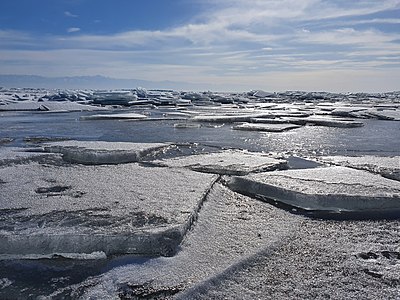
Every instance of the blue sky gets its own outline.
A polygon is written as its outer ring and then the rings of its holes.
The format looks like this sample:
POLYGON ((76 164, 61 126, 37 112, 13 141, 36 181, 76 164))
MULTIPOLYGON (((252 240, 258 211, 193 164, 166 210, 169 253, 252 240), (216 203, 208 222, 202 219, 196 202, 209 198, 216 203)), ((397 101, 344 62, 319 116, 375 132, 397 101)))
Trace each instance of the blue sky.
POLYGON ((292 90, 365 91, 377 91, 400 90, 400 0, 363 0, 357 1, 335 0, 144 0, 0 0, 0 74, 25 74, 55 77, 63 76, 100 75, 117 78, 132 78, 156 81, 167 80, 200 84, 206 87, 230 90, 262 89, 271 91, 292 90))

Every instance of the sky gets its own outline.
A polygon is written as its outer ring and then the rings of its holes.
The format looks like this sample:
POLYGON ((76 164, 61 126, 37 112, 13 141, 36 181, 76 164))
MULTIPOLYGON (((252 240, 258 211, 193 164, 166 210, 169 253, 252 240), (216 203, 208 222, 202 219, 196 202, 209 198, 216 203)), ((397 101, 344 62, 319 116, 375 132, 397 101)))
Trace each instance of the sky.
POLYGON ((302 90, 342 92, 376 92, 400 90, 400 0, 198 0, 0 0, 0 74, 27 75, 38 75, 50 77, 101 75, 114 78, 185 82, 208 87, 234 91, 238 90, 261 89, 268 91, 302 90))

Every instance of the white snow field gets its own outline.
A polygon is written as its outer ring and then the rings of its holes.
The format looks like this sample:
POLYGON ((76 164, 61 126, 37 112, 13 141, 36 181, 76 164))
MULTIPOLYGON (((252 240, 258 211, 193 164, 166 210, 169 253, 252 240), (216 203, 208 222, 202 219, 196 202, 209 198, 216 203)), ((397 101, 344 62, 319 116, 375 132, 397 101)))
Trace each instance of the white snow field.
POLYGON ((83 164, 115 164, 135 162, 139 161, 143 157, 149 154, 154 154, 173 146, 171 144, 163 143, 140 143, 118 142, 88 141, 64 141, 62 142, 47 143, 43 148, 45 152, 54 153, 62 153, 64 161, 83 164))
POLYGON ((255 172, 262 172, 287 168, 287 162, 284 160, 274 158, 266 154, 248 152, 236 150, 227 150, 222 152, 206 154, 193 155, 175 158, 154 161, 152 162, 163 166, 188 168, 195 171, 210 173, 229 175, 244 175, 255 172))
POLYGON ((211 174, 200 173, 185 169, 165 168, 147 168, 132 164, 108 165, 104 166, 58 165, 31 163, 27 164, 0 167, 0 254, 5 256, 46 255, 53 253, 84 253, 103 252, 107 255, 131 253, 149 255, 173 255, 197 214, 206 194, 217 177, 211 174))
POLYGON ((276 171, 268 173, 253 174, 243 177, 237 177, 227 178, 228 184, 234 191, 254 196, 260 196, 292 206, 306 210, 320 210, 336 212, 389 212, 400 211, 400 182, 384 178, 380 176, 367 172, 344 167, 335 166, 331 167, 297 170, 276 171))

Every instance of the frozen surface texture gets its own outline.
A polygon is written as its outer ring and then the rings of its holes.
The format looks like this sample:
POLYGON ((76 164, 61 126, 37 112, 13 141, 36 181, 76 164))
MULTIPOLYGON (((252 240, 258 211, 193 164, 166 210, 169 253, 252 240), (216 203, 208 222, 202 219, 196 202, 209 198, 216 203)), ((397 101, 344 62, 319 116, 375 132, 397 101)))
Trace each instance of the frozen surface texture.
POLYGON ((390 299, 394 300, 400 298, 400 250, 398 242, 400 234, 400 221, 350 221, 342 222, 305 219, 293 231, 293 236, 280 246, 275 247, 274 251, 262 250, 241 264, 237 264, 224 272, 209 279, 178 295, 177 299, 272 299, 333 299, 337 300, 348 299, 390 299))
POLYGON ((104 166, 84 166, 80 165, 64 166, 43 165, 35 163, 30 164, 4 167, 0 169, 0 253, 20 255, 59 253, 90 253, 102 250, 105 254, 124 253, 133 253, 153 255, 172 255, 196 216, 203 199, 217 176, 183 169, 163 168, 147 168, 132 164, 104 166))
POLYGON ((235 191, 255 196, 260 196, 306 210, 317 210, 361 212, 386 212, 400 211, 400 184, 398 181, 390 180, 374 174, 349 168, 347 167, 332 167, 311 169, 279 171, 274 172, 250 175, 243 177, 234 177, 229 180, 228 185, 235 191))
POLYGON ((319 157, 318 160, 324 162, 339 165, 345 166, 358 169, 370 171, 370 172, 377 173, 387 178, 396 180, 400 181, 400 156, 389 157, 367 156, 326 156, 324 157, 319 157))
POLYGON ((260 172, 286 168, 287 164, 285 160, 273 158, 267 154, 246 152, 235 150, 227 150, 222 152, 206 154, 194 155, 157 161, 152 161, 155 163, 166 166, 175 167, 183 167, 202 172, 229 175, 245 175, 254 172, 260 172))
POLYGON ((49 143, 43 148, 46 152, 63 154, 63 160, 70 162, 84 164, 115 164, 135 162, 139 161, 143 157, 149 154, 155 153, 171 146, 170 144, 162 143, 139 143, 117 142, 102 142, 98 141, 94 142, 88 141, 66 141, 64 142, 49 143))

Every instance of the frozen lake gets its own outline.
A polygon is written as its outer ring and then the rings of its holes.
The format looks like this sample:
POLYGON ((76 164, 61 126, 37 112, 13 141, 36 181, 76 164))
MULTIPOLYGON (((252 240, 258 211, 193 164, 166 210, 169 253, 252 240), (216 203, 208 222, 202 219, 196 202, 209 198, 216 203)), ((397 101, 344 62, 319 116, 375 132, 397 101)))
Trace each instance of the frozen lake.
MULTIPOLYGON (((298 272, 305 276, 304 287, 297 291, 299 298, 312 297, 312 292, 323 287, 312 282, 321 268, 334 277, 346 295, 372 278, 377 282, 356 294, 363 296, 376 290, 396 295, 399 247, 389 241, 399 237, 398 220, 362 220, 339 221, 308 218, 297 212, 303 209, 296 193, 307 193, 305 197, 322 201, 333 201, 333 208, 338 197, 369 197, 373 212, 376 207, 375 198, 386 197, 396 205, 399 194, 399 179, 400 122, 370 117, 375 110, 371 103, 368 108, 370 116, 359 115, 345 120, 331 116, 336 104, 304 109, 303 105, 294 106, 290 103, 274 106, 268 103, 258 108, 231 105, 178 107, 120 108, 98 111, 53 112, 49 111, 0 111, 0 187, 2 191, 0 213, 1 237, 10 243, 1 248, 20 256, 0 259, 0 298, 34 299, 40 295, 51 295, 56 298, 115 299, 176 296, 182 299, 202 299, 227 297, 249 299, 271 291, 268 274, 272 268, 280 282, 273 294, 279 299, 291 285, 301 282, 298 272), (154 227, 161 236, 172 226, 183 226, 178 239, 174 240, 174 249, 166 254, 154 248, 145 255, 136 254, 127 246, 126 254, 119 253, 117 244, 112 250, 96 249, 99 239, 94 235, 111 225, 116 242, 121 234, 136 232, 129 221, 134 216, 138 225, 147 227, 135 246, 144 252, 152 246, 139 244, 148 237, 151 241, 154 227), (65 234, 64 239, 75 241, 74 231, 94 238, 77 250, 94 249, 80 257, 61 252, 56 239, 47 238, 46 243, 55 244, 53 252, 28 235, 40 231, 54 233, 54 228, 65 234), (39 151, 37 160, 14 158, 18 149, 39 151), (245 177, 245 181, 229 189, 229 175, 265 172, 245 177), (30 249, 20 250, 25 238, 44 255, 31 256, 30 249), (319 167, 325 163, 339 167, 320 168, 322 178, 315 178, 313 170, 303 173, 304 169, 319 167), (275 180, 281 185, 279 195, 273 200, 267 184, 276 185, 275 180), (261 131, 235 130, 235 125, 244 123, 247 128, 260 123, 261 131), (241 278, 252 290, 233 285, 234 277, 241 278), (341 253, 340 261, 335 268, 324 262, 336 260, 337 251, 341 253), (272 180, 268 172, 281 167, 290 170, 271 173, 278 179, 272 180), (71 153, 89 160, 67 161, 71 153), (12 238, 11 226, 19 231, 20 241, 12 238), (265 195, 251 194, 258 183, 265 195), (132 161, 118 161, 130 155, 129 151, 136 153, 132 161), (274 201, 295 205, 291 208, 275 205, 274 201), (290 195, 290 201, 278 198, 286 192, 290 195), (147 147, 155 153, 138 154, 147 147), (365 239, 365 229, 376 234, 365 239), (353 272, 348 281, 341 273, 353 272), (69 213, 68 203, 72 198, 74 207, 69 213), (257 280, 264 280, 265 285, 255 287, 257 280), (148 221, 148 215, 157 219, 154 224, 148 221), (261 279, 257 277, 259 268, 264 271, 261 279), (102 141, 111 143, 95 144, 87 141, 102 141), (188 198, 185 208, 178 203, 188 198), (53 157, 48 162, 39 155, 53 157), (354 182, 346 181, 346 176, 354 178, 354 182), (114 142, 142 143, 132 145, 114 142), (164 145, 164 151, 153 150, 164 145), (286 130, 281 132, 272 132, 277 128, 286 130), (298 256, 287 260, 291 253, 298 256), (293 275, 286 281, 287 272, 293 275), (274 168, 266 168, 266 161, 274 168), (18 186, 18 179, 25 183, 18 186), (264 197, 270 201, 258 201, 264 197), (309 265, 316 270, 308 271, 309 265), (118 222, 118 230, 113 227, 118 222)), ((398 113, 397 105, 388 108, 384 117, 398 113)), ((349 104, 341 112, 353 111, 349 104)), ((67 246, 74 252, 74 241, 67 246)), ((331 275, 322 275, 321 283, 331 275)))

